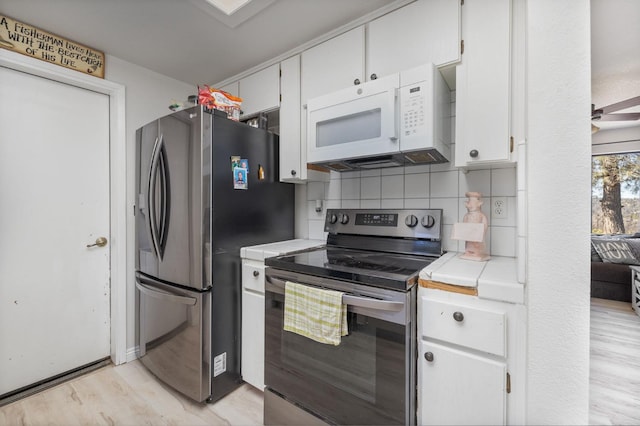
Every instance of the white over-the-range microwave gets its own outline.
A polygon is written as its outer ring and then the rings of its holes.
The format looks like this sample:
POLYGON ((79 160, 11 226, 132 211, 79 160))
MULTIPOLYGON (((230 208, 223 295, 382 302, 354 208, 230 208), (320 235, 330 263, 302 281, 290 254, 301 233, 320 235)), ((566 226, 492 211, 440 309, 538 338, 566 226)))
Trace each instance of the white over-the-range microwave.
POLYGON ((307 162, 323 166, 336 171, 390 167, 414 164, 430 164, 446 162, 450 160, 451 124, 451 104, 450 91, 441 74, 432 63, 374 80, 309 100, 307 104, 307 162))

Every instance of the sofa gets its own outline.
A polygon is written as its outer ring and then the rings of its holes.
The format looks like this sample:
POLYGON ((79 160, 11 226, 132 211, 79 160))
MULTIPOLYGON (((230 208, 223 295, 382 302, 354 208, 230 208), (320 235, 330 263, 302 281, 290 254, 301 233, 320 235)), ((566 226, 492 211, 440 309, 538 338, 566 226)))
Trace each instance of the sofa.
POLYGON ((631 272, 630 265, 640 265, 640 234, 631 235, 611 236, 601 235, 592 235, 591 240, 591 297, 627 302, 631 302, 631 272))

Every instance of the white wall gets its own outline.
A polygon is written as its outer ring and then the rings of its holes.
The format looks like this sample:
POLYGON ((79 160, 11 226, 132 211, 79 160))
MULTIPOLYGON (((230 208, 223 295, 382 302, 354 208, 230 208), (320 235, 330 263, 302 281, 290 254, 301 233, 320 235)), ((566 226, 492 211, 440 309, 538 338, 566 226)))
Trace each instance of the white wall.
POLYGON ((168 106, 175 101, 185 101, 188 96, 197 92, 197 88, 191 85, 165 76, 114 57, 106 55, 105 79, 124 85, 126 89, 126 110, 127 206, 127 245, 128 249, 127 270, 127 359, 131 360, 134 356, 135 340, 135 305, 136 301, 134 276, 135 266, 135 242, 133 207, 135 203, 135 133, 138 128, 159 117, 171 113, 168 106))
POLYGON ((590 13, 588 0, 561 1, 549 0, 527 1, 528 31, 528 82, 527 201, 527 265, 528 277, 526 291, 528 309, 527 424, 588 424, 589 398, 589 377, 590 275, 589 264, 591 147, 590 120, 590 13))

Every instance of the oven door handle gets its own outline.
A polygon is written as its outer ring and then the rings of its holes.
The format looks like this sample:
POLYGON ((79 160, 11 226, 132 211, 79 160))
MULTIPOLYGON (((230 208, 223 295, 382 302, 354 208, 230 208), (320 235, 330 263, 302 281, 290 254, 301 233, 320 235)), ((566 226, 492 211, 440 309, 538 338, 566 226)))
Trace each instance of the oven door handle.
MULTIPOLYGON (((405 304, 401 302, 383 300, 367 297, 357 296, 344 293, 342 297, 343 304, 358 307, 386 311, 398 312, 402 310, 405 304)), ((269 284, 280 294, 284 294, 285 286, 285 281, 271 276, 267 276, 265 281, 269 284)))

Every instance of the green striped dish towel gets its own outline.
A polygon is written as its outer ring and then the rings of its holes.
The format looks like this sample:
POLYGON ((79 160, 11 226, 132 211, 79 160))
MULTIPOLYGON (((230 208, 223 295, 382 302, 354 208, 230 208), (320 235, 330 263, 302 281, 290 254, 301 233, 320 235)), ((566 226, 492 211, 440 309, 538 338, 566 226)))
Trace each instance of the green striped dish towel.
POLYGON ((284 330, 296 333, 321 343, 336 345, 340 345, 341 337, 348 335, 347 308, 342 302, 342 292, 311 287, 292 282, 286 280, 285 284, 284 323, 284 330))

